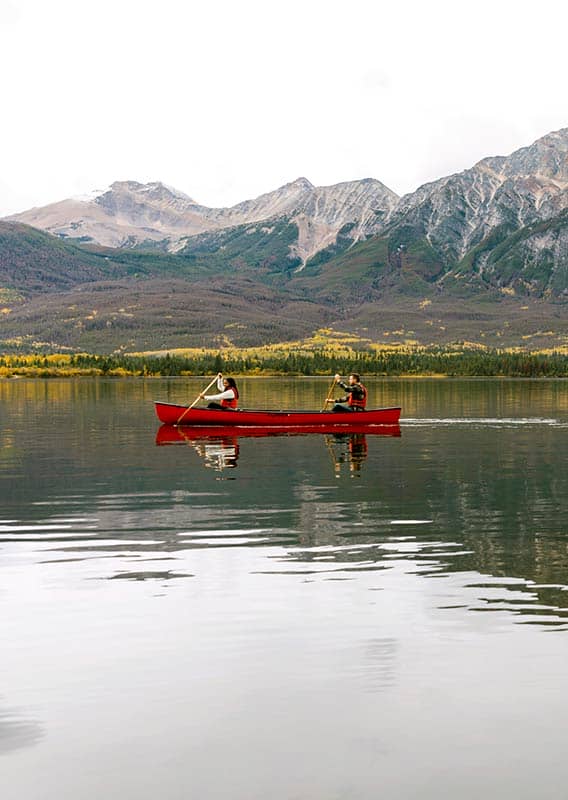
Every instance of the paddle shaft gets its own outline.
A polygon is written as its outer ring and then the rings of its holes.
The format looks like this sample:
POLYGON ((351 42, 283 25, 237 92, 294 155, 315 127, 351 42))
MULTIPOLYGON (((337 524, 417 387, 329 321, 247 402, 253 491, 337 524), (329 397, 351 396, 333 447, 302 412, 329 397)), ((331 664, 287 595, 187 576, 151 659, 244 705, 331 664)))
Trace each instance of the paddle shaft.
POLYGON ((326 411, 327 404, 330 402, 337 380, 334 376, 334 379, 329 390, 322 410, 326 411))
POLYGON ((189 407, 185 409, 178 419, 175 424, 179 425, 181 421, 186 414, 190 410, 196 405, 200 398, 201 394, 205 394, 213 385, 218 379, 217 375, 208 385, 203 391, 199 393, 197 397, 189 407))

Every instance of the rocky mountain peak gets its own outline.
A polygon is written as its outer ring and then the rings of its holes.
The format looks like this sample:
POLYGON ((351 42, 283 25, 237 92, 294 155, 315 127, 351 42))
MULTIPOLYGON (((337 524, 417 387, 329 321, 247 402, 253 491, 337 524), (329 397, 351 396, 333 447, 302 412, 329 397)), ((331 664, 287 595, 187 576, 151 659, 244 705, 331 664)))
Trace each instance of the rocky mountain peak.
POLYGON ((103 197, 111 193, 118 195, 124 195, 129 194, 138 197, 141 202, 166 201, 174 199, 183 201, 187 203, 196 204, 196 202, 186 194, 170 186, 161 182, 152 182, 145 184, 131 180, 125 181, 115 181, 111 185, 105 192, 100 194, 99 197, 103 197))
POLYGON ((312 191, 315 187, 307 178, 303 177, 299 177, 294 181, 288 184, 286 184, 284 188, 288 187, 308 191, 312 191))
POLYGON ((556 181, 562 184, 568 184, 568 128, 564 128, 557 131, 550 133, 531 144, 514 152, 509 156, 492 157, 484 159, 473 168, 489 169, 503 178, 519 178, 531 176, 556 181))
POLYGON ((473 247, 477 246, 495 229, 504 226, 511 231, 533 223, 551 219, 568 207, 568 129, 563 129, 543 137, 527 147, 522 148, 507 156, 496 156, 483 159, 471 168, 420 187, 417 191, 402 198, 388 221, 390 231, 404 228, 418 239, 423 238, 437 251, 446 264, 456 263, 473 247))

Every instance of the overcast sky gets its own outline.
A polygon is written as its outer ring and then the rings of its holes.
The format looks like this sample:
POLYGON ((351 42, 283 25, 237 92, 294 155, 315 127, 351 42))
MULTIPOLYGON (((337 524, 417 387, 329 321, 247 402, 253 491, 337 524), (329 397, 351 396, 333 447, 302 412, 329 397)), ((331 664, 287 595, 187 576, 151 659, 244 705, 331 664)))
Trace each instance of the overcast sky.
POLYGON ((104 187, 116 180, 164 181, 208 206, 225 206, 256 196, 304 175, 317 186, 374 176, 399 194, 415 190, 422 183, 469 167, 486 155, 506 154, 568 124, 567 3, 555 0, 541 2, 413 0, 342 0, 272 0, 95 0, 0 0, 0 97, 1 123, 0 216, 104 187))

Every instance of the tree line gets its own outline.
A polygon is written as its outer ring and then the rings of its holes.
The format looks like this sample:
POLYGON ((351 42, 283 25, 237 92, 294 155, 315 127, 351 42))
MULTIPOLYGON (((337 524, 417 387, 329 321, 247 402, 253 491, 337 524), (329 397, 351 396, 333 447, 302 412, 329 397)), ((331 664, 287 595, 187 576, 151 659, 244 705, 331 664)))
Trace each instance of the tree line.
POLYGON ((440 347, 433 347, 420 350, 374 352, 370 351, 355 351, 345 354, 336 354, 328 351, 263 353, 258 355, 215 353, 207 352, 185 356, 167 353, 161 356, 116 354, 108 355, 76 354, 52 355, 14 355, 0 356, 0 376, 23 375, 53 376, 78 375, 119 376, 172 376, 213 375, 219 371, 241 375, 294 375, 307 376, 330 375, 338 372, 344 375, 352 371, 367 375, 393 376, 412 375, 442 375, 460 377, 568 377, 568 355, 558 352, 544 353, 462 350, 440 347))

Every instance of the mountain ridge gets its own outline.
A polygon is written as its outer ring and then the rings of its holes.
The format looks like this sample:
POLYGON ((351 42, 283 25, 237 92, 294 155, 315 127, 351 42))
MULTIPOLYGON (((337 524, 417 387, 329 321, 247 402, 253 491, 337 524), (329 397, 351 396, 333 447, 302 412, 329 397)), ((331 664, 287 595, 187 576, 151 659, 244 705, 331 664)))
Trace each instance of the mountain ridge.
POLYGON ((568 340, 568 127, 549 134, 507 156, 489 156, 462 172, 441 178, 399 198, 374 178, 345 182, 328 187, 314 187, 305 177, 229 209, 208 209, 190 197, 160 183, 117 182, 74 208, 90 209, 93 228, 117 219, 122 248, 101 246, 85 235, 85 228, 68 216, 70 200, 34 211, 59 231, 58 237, 10 220, 0 221, 0 337, 31 342, 45 337, 72 347, 149 349, 212 341, 240 345, 297 337, 298 333, 324 325, 386 338, 399 335, 400 341, 445 342, 465 339, 493 345, 552 341, 563 346, 568 340), (297 329, 292 337, 286 335, 292 325, 297 329))
POLYGON ((166 241, 167 249, 174 252, 180 248, 187 237, 285 216, 298 224, 299 232, 297 251, 304 260, 335 239, 339 230, 347 223, 354 223, 358 228, 358 235, 366 235, 373 230, 376 213, 387 214, 398 200, 398 196, 379 181, 369 178, 358 181, 349 181, 329 186, 316 187, 305 178, 301 177, 272 191, 226 208, 213 208, 201 205, 187 195, 160 182, 142 184, 135 181, 115 181, 109 188, 87 198, 69 199, 9 216, 4 220, 21 222, 65 238, 112 247, 138 246, 151 241, 166 241))
POLYGON ((413 228, 413 236, 423 235, 445 263, 458 262, 496 227, 502 224, 517 228, 555 216, 568 206, 568 127, 548 134, 507 156, 490 156, 480 160, 470 168, 425 184, 400 197, 378 180, 370 178, 317 187, 303 176, 274 190, 225 208, 215 208, 201 205, 186 194, 160 182, 116 181, 107 189, 85 199, 68 199, 13 215, 5 219, 26 223, 65 238, 113 247, 138 247, 160 241, 170 253, 185 248, 193 235, 212 234, 234 227, 284 218, 298 227, 297 242, 290 245, 290 257, 300 259, 300 270, 318 253, 336 245, 340 232, 344 231, 345 245, 404 226, 413 228), (451 215, 451 226, 444 224, 451 215))

